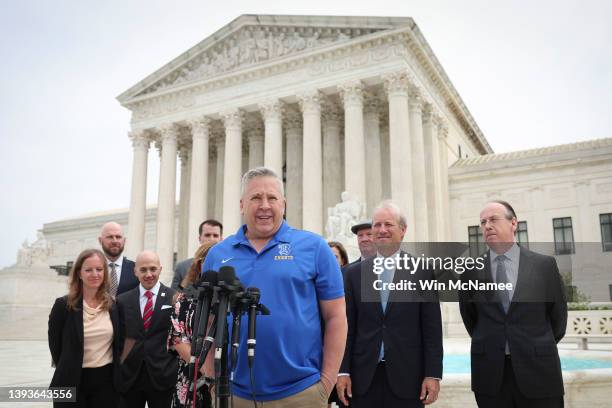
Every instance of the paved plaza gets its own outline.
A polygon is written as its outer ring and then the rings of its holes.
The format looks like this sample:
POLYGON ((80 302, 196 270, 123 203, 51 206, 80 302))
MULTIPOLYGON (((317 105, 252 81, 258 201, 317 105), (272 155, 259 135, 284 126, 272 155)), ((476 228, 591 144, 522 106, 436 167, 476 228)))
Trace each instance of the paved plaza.
MULTIPOLYGON (((51 360, 46 341, 38 340, 26 340, 22 341, 14 340, 0 340, 0 386, 48 386, 53 373, 51 365, 51 360)), ((612 343, 590 343, 590 350, 586 351, 577 350, 577 345, 573 342, 562 342, 559 347, 562 356, 573 356, 583 358, 594 358, 608 360, 612 360, 612 343)), ((433 406, 440 407, 453 407, 460 405, 453 405, 455 385, 465 382, 469 378, 469 374, 451 374, 446 376, 442 383, 440 401, 433 406)), ((469 353, 469 342, 465 339, 445 339, 444 350, 447 355, 469 353)), ((25 408, 52 407, 51 403, 0 403, 0 408, 8 407, 25 408)), ((467 408, 476 407, 475 403, 468 405, 461 403, 461 408, 467 408)), ((570 405, 576 407, 584 406, 579 403, 570 405)))

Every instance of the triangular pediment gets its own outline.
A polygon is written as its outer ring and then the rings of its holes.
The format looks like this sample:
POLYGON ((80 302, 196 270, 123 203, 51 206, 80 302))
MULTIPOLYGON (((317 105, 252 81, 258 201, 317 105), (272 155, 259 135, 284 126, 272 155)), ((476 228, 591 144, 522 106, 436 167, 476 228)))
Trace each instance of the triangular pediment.
POLYGON ((244 15, 239 17, 119 96, 119 101, 125 103, 132 99, 190 83, 209 79, 252 66, 311 51, 318 48, 349 41, 353 39, 381 31, 411 26, 414 22, 409 18, 365 17, 250 15, 244 15))

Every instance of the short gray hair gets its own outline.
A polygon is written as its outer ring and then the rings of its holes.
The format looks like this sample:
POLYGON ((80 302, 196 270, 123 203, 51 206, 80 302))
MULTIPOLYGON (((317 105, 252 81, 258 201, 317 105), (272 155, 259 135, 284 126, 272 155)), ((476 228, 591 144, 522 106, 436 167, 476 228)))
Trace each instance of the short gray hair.
POLYGON ((386 209, 390 210, 395 213, 398 221, 399 226, 402 227, 407 228, 407 218, 402 212, 399 206, 391 200, 384 200, 373 209, 372 215, 379 210, 386 209))
POLYGON ((275 171, 269 168, 263 166, 250 169, 242 175, 241 186, 241 196, 243 195, 249 182, 254 179, 260 177, 271 177, 276 179, 278 183, 280 193, 284 198, 284 189, 282 180, 275 171))

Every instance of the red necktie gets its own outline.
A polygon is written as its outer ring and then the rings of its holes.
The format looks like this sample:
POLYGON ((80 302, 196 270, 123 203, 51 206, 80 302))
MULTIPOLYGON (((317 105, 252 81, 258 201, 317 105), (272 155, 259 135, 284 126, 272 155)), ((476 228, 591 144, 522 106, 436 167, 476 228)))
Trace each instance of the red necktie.
POLYGON ((153 311, 153 303, 152 299, 153 297, 153 293, 149 291, 145 291, 145 295, 148 299, 144 309, 143 316, 144 326, 145 332, 149 328, 153 311))

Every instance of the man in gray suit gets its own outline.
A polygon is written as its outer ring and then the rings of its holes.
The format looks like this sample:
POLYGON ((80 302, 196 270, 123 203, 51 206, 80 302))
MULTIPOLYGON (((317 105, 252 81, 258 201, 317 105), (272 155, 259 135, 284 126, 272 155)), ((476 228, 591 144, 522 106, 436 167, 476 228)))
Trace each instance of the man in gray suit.
MULTIPOLYGON (((200 224, 198 231, 199 243, 201 245, 207 242, 212 242, 216 243, 221 241, 223 238, 223 227, 221 223, 214 219, 207 219, 200 224)), ((184 289, 180 285, 189 270, 193 261, 193 256, 176 264, 174 272, 174 276, 171 284, 171 288, 180 290, 184 289)))

